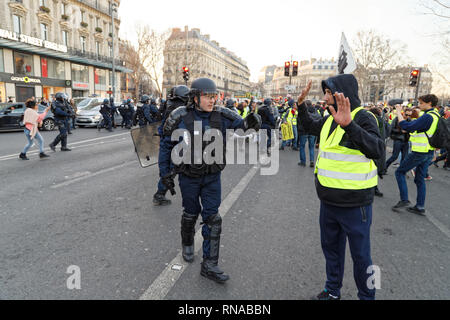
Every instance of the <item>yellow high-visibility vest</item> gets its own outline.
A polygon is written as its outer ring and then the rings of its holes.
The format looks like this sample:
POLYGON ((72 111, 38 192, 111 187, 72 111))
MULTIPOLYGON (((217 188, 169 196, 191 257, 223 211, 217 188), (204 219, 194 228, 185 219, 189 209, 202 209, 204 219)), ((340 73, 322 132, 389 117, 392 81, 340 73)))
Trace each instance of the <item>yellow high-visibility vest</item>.
POLYGON ((410 134, 410 139, 412 147, 411 150, 414 152, 423 153, 427 153, 431 151, 435 150, 429 143, 427 136, 432 137, 436 131, 438 123, 440 116, 433 111, 428 113, 433 117, 433 122, 428 131, 420 133, 416 131, 410 134))
MULTIPOLYGON (((329 135, 333 121, 333 117, 329 117, 322 128, 320 140, 320 149, 315 171, 319 182, 323 186, 329 188, 349 190, 361 190, 375 187, 378 183, 378 169, 373 160, 369 159, 360 151, 344 147, 339 145, 345 133, 344 129, 339 126, 329 135)), ((351 113, 353 120, 358 112, 365 108, 359 107, 351 113)))
POLYGON ((298 110, 295 111, 295 115, 292 114, 292 108, 290 108, 286 111, 288 112, 286 119, 286 121, 292 124, 293 125, 297 125, 298 114, 298 110))

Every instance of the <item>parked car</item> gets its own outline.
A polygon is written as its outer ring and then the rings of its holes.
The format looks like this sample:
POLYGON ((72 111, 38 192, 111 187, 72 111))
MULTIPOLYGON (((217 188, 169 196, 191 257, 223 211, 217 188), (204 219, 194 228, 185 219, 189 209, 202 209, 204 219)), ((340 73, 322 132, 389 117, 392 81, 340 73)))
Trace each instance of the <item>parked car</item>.
POLYGON ((92 97, 94 98, 85 98, 80 102, 77 104, 77 108, 78 110, 82 110, 88 108, 98 106, 102 104, 104 100, 104 98, 96 97, 92 97))
MULTIPOLYGON (((25 103, 21 102, 14 103, 0 103, 0 131, 15 131, 24 129, 23 119, 26 108, 25 103)), ((53 112, 49 111, 43 121, 42 129, 50 131, 54 130, 55 126, 55 122, 53 112)), ((43 113, 46 107, 40 105, 38 109, 38 113, 43 113)))
MULTIPOLYGON (((76 125, 79 127, 97 127, 103 118, 100 112, 101 104, 104 100, 102 98, 100 104, 94 103, 90 106, 83 108, 77 112, 76 125)), ((122 118, 120 114, 115 114, 115 120, 116 124, 120 124, 122 122, 122 118)), ((117 108, 120 106, 120 103, 114 103, 117 108)))

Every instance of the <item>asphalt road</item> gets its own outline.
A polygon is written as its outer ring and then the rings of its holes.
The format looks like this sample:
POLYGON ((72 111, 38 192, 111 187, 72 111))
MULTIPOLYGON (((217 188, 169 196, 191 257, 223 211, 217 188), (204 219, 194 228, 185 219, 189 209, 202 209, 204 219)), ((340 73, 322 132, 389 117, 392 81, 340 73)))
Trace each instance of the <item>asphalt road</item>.
MULTIPOLYGON (((170 207, 153 207, 152 200, 158 177, 157 167, 142 169, 137 162, 129 132, 123 128, 111 133, 94 129, 77 129, 69 137, 70 152, 49 152, 51 159, 39 160, 36 146, 29 153, 30 161, 19 160, 18 155, 27 141, 22 132, 0 133, 0 299, 141 299, 156 293, 160 299, 258 299, 291 300, 308 299, 322 290, 325 280, 325 264, 320 245, 319 222, 319 203, 314 186, 312 169, 297 166, 298 152, 286 151, 280 153, 281 168, 276 176, 264 176, 252 165, 228 165, 222 176, 222 197, 225 205, 220 257, 220 265, 231 277, 227 284, 219 285, 200 276, 200 251, 192 265, 184 265, 176 278, 171 277, 172 265, 181 250, 180 228, 181 202, 179 189, 170 207), (79 266, 81 289, 68 290, 67 281, 71 274, 67 273, 69 266, 79 266), (168 291, 155 290, 162 282, 168 291)), ((406 213, 394 213, 389 209, 400 200, 392 169, 379 186, 386 196, 375 201, 372 231, 372 259, 381 268, 381 289, 377 291, 377 299, 449 299, 450 225, 449 172, 431 167, 432 182, 427 182, 427 200, 428 218, 406 213)), ((350 300, 357 298, 348 249, 342 298, 350 300)), ((58 133, 54 131, 43 133, 47 146, 58 133)), ((412 202, 417 194, 411 177, 408 181, 412 202)))

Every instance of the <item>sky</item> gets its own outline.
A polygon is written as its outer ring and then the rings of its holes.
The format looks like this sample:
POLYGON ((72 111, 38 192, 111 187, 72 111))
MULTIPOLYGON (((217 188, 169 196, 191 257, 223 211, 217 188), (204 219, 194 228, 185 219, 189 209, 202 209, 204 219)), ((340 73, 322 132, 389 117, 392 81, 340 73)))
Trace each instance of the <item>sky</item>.
POLYGON ((425 10, 419 3, 432 0, 274 0, 261 0, 257 1, 241 0, 218 1, 212 0, 172 0, 168 1, 152 0, 122 0, 119 9, 121 24, 120 37, 132 40, 136 36, 134 30, 136 23, 148 24, 150 28, 160 32, 176 27, 184 29, 187 24, 189 29, 199 28, 202 34, 210 34, 211 38, 246 61, 251 73, 250 81, 256 81, 261 68, 268 65, 282 65, 293 56, 293 60, 305 60, 312 58, 336 59, 342 32, 344 32, 351 46, 357 31, 372 29, 384 34, 394 41, 406 44, 408 61, 418 66, 435 63, 437 55, 441 49, 438 38, 432 36, 442 27, 434 16, 422 14, 425 10))

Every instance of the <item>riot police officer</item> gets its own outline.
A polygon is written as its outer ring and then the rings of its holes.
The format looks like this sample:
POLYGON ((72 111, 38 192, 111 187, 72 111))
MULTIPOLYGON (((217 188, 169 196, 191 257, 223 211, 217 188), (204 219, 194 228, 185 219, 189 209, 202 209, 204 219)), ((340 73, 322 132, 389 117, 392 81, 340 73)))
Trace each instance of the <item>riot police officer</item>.
MULTIPOLYGON (((159 136, 163 138, 163 127, 166 120, 170 113, 176 109, 181 106, 186 106, 188 102, 190 89, 187 86, 181 85, 171 88, 169 91, 168 99, 165 105, 160 110, 162 121, 161 125, 158 129, 159 136)), ((168 190, 166 186, 163 184, 161 179, 159 180, 157 192, 154 194, 153 203, 158 206, 170 205, 171 201, 166 198, 166 194, 168 190)), ((160 141, 160 148, 159 159, 162 155, 161 151, 162 149, 162 138, 160 141)), ((161 171, 161 160, 159 162, 160 176, 162 179, 161 171)))
POLYGON ((120 105, 118 110, 120 115, 121 115, 122 119, 121 126, 121 128, 123 128, 126 122, 126 111, 125 107, 126 107, 127 100, 123 100, 122 104, 120 105))
POLYGON ((194 240, 196 220, 201 212, 203 223, 202 234, 204 239, 203 244, 203 261, 201 265, 201 275, 218 283, 225 283, 230 278, 218 266, 222 219, 219 213, 219 209, 221 202, 221 172, 225 167, 225 162, 208 164, 197 155, 202 156, 210 142, 203 141, 198 151, 194 144, 194 135, 199 135, 194 129, 200 121, 203 133, 210 128, 218 130, 222 135, 225 144, 226 129, 242 129, 246 130, 250 128, 259 129, 262 119, 257 115, 252 114, 243 120, 238 114, 220 106, 215 106, 218 92, 216 85, 211 79, 201 78, 193 81, 190 92, 188 105, 178 108, 170 114, 164 125, 163 132, 164 136, 161 146, 160 165, 163 182, 169 190, 174 188, 174 175, 172 171, 171 154, 176 143, 172 142, 171 136, 175 129, 184 129, 184 135, 180 139, 192 150, 190 159, 185 163, 175 166, 175 172, 179 174, 179 181, 184 209, 181 222, 182 254, 185 261, 192 262, 194 258, 194 240))
MULTIPOLYGON (((105 126, 106 129, 110 132, 114 131, 112 129, 111 112, 112 112, 110 104, 109 105, 110 100, 108 99, 104 99, 102 106, 101 104, 100 112, 103 117, 103 122, 105 126)), ((102 123, 100 122, 98 126, 98 127, 99 132, 102 126, 102 123)))
POLYGON ((56 147, 61 141, 61 151, 72 151, 67 146, 67 129, 69 125, 69 119, 71 116, 70 110, 68 108, 65 102, 67 96, 63 93, 60 92, 55 95, 55 100, 52 104, 52 111, 54 115, 55 119, 55 123, 58 127, 59 131, 59 135, 55 139, 49 146, 53 151, 56 151, 56 147))
POLYGON ((155 105, 149 104, 151 100, 149 96, 148 95, 144 95, 141 99, 141 103, 144 105, 139 106, 138 104, 135 114, 133 118, 133 125, 139 124, 140 127, 143 127, 154 122, 156 122, 157 118, 158 110, 155 105))
POLYGON ((133 117, 134 117, 135 110, 133 104, 131 103, 131 99, 127 99, 125 107, 125 126, 127 129, 131 129, 133 117))

